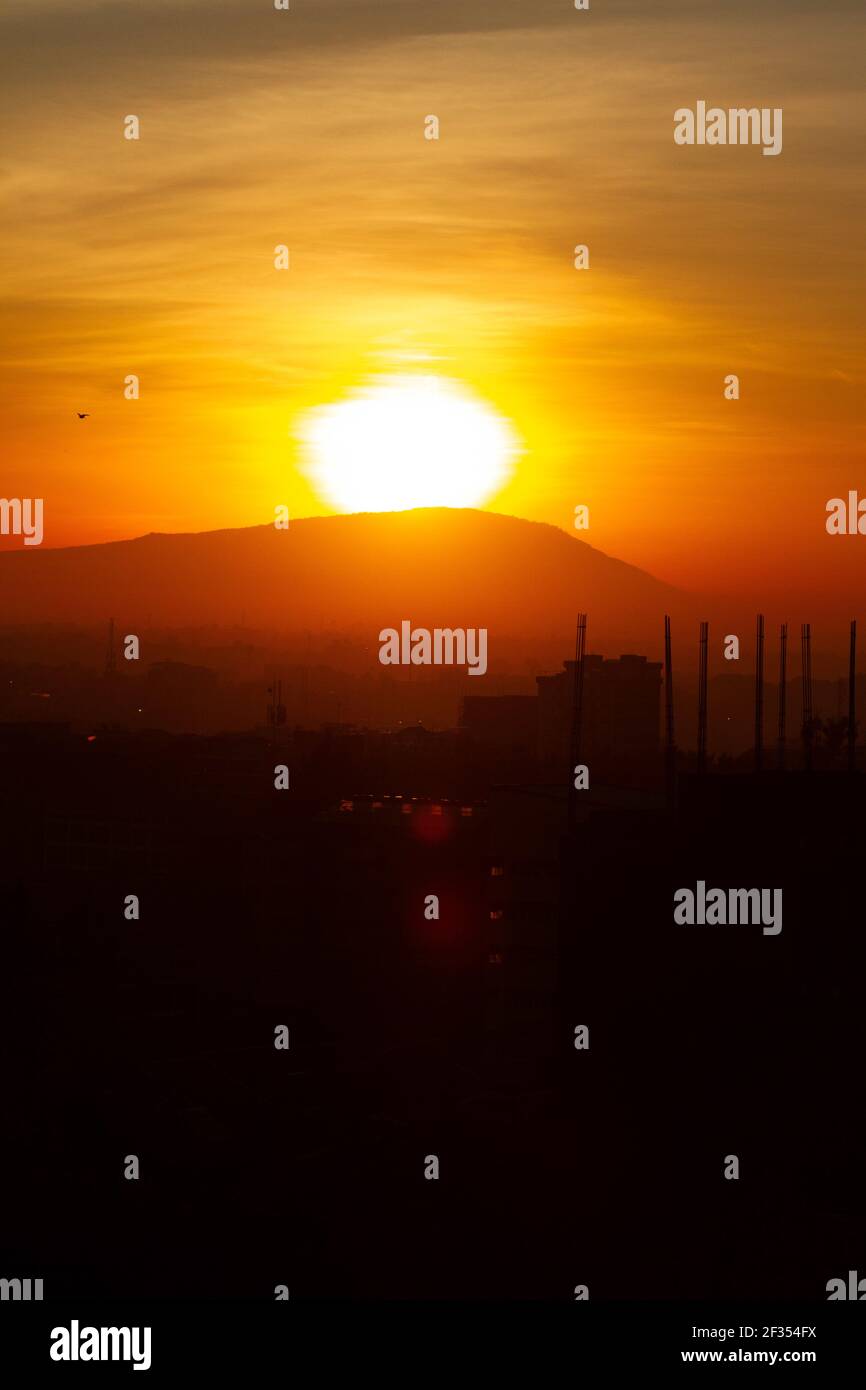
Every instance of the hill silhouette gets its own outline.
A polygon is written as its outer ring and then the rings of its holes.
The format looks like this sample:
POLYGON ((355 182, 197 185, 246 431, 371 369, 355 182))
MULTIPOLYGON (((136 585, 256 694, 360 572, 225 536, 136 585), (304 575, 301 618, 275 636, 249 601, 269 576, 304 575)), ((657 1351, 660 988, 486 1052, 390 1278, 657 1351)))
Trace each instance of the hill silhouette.
POLYGON ((550 525, 477 510, 437 508, 395 513, 364 513, 293 520, 287 532, 270 525, 200 533, 148 535, 132 540, 62 549, 10 551, 0 554, 0 609, 3 627, 36 624, 89 626, 115 615, 126 631, 242 627, 276 633, 331 632, 376 641, 380 628, 398 625, 405 618, 420 626, 487 627, 490 637, 556 644, 564 655, 570 650, 577 611, 590 613, 592 648, 658 650, 663 612, 692 615, 695 606, 688 596, 550 525))

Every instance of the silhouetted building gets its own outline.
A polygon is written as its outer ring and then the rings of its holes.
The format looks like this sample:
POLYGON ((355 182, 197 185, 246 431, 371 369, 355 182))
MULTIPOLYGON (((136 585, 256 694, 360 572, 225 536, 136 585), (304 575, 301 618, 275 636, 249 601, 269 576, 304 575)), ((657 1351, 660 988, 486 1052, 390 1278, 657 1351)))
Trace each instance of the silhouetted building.
MULTIPOLYGON (((661 664, 637 655, 624 655, 616 659, 606 659, 600 655, 587 655, 584 664, 580 746, 582 758, 615 757, 638 758, 658 753, 660 741, 661 664)), ((538 755, 542 762, 557 762, 569 756, 572 731, 575 662, 567 660, 562 671, 554 676, 538 676, 538 755)))

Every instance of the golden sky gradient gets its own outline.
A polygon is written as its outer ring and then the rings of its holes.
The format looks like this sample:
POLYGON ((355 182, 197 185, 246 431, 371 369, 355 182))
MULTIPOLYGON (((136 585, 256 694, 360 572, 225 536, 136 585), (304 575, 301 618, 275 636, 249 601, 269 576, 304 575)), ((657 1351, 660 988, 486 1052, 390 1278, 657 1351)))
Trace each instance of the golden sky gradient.
POLYGON ((524 447, 512 480, 488 505, 570 530, 576 503, 590 506, 589 542, 686 588, 775 591, 864 586, 866 539, 826 536, 825 501, 866 485, 863 457, 863 12, 860 3, 789 0, 595 0, 584 14, 564 0, 381 0, 294 0, 287 14, 265 0, 6 0, 2 22, 0 229, 3 247, 2 398, 5 444, 1 495, 45 498, 45 545, 77 544, 140 534, 250 525, 271 520, 277 502, 299 517, 328 511, 299 466, 298 420, 308 408, 338 399, 373 374, 422 369, 460 380, 509 418, 524 447), (677 147, 672 113, 701 99, 711 105, 783 108, 784 152, 767 159, 757 147, 677 147), (590 271, 573 269, 574 244, 589 244, 590 271), (123 400, 126 374, 141 376, 141 400, 123 400), (275 244, 290 246, 291 270, 273 270, 275 244), (123 116, 140 116, 141 140, 123 139, 123 116), (724 401, 723 380, 738 373, 742 399, 724 401), (423 139, 425 115, 440 118, 439 142, 423 139))

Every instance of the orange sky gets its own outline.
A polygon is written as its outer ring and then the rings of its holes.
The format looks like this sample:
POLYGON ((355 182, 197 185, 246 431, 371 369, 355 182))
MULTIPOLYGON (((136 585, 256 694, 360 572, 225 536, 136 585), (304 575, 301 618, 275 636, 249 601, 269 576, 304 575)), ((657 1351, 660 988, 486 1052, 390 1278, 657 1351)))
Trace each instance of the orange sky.
POLYGON ((510 419, 524 447, 512 480, 488 506, 569 528, 576 503, 589 504, 591 543, 684 587, 747 592, 862 592, 866 537, 828 538, 823 525, 827 498, 866 488, 862 419, 864 360, 862 8, 853 2, 598 0, 583 14, 561 0, 442 1, 295 0, 286 14, 259 0, 6 0, 0 35, 7 68, 0 93, 3 272, 2 399, 5 439, 0 495, 45 498, 45 545, 76 544, 158 531, 203 530, 269 521, 278 502, 300 517, 329 510, 299 466, 297 423, 307 408, 338 399, 372 374, 412 370, 412 360, 466 384, 510 419), (677 147, 672 113, 701 99, 719 105, 783 107, 784 150, 774 159, 755 148, 677 147), (572 248, 589 244, 591 270, 574 271, 572 248), (292 269, 274 271, 273 246, 287 243, 292 269), (126 374, 141 376, 141 400, 123 400, 126 374), (738 373, 742 399, 724 401, 723 378, 738 373), (127 113, 141 117, 141 140, 122 138, 127 113), (427 113, 441 119, 439 142, 422 138, 427 113))

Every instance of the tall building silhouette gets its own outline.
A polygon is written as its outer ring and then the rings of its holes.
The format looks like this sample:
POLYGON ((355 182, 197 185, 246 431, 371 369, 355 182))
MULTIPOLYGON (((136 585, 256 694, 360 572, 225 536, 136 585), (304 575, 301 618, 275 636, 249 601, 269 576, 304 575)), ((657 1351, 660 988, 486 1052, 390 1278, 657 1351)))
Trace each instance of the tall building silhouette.
MULTIPOLYGON (((644 656, 624 655, 612 660, 599 655, 587 655, 584 660, 584 679, 581 726, 581 747, 584 758, 612 755, 643 756, 658 753, 660 740, 661 663, 648 661, 644 656)), ((538 753, 541 762, 558 761, 569 756, 575 663, 570 660, 564 663, 564 669, 554 675, 537 677, 538 697, 538 753)))

